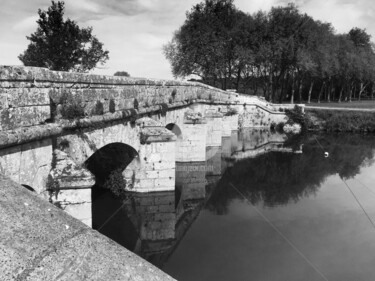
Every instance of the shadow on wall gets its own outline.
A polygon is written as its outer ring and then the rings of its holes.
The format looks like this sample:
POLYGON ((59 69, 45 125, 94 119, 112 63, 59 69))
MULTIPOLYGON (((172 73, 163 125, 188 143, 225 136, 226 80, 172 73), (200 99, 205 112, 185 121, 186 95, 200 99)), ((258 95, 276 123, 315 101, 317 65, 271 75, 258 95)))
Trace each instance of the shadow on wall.
POLYGON ((178 137, 180 137, 182 134, 182 132, 179 126, 173 123, 170 123, 166 125, 166 129, 170 130, 171 131, 178 137))

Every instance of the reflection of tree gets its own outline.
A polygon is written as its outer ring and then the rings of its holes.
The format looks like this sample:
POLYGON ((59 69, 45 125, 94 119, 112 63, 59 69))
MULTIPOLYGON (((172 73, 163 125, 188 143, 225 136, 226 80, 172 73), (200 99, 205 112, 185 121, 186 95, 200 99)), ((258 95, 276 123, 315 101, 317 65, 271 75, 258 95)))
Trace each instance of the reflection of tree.
POLYGON ((345 179, 353 177, 360 172, 361 167, 372 163, 374 155, 375 138, 371 136, 351 135, 331 135, 318 138, 320 146, 314 137, 308 136, 304 139, 303 154, 281 153, 276 152, 262 155, 254 159, 247 159, 236 163, 226 171, 209 201, 206 207, 220 214, 225 213, 228 203, 231 199, 242 197, 229 185, 232 184, 237 188, 254 204, 263 201, 265 206, 271 207, 297 201, 303 197, 316 192, 327 176, 336 174, 345 179), (329 152, 330 157, 324 158, 324 151, 329 152))

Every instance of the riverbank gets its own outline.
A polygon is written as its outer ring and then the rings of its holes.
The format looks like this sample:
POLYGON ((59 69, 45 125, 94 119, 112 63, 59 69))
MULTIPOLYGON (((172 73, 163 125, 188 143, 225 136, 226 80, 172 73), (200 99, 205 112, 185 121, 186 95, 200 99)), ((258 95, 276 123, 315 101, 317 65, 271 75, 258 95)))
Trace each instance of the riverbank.
POLYGON ((375 111, 370 109, 340 108, 314 107, 316 108, 308 107, 305 110, 305 115, 307 127, 308 130, 320 130, 330 132, 350 132, 375 133, 375 111))

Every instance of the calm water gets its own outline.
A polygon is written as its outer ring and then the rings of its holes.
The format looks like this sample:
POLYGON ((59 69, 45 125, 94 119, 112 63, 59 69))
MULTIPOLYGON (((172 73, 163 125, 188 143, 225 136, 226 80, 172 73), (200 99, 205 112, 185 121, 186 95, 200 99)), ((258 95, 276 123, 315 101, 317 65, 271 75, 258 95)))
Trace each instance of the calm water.
MULTIPOLYGON (((176 192, 168 192, 149 194, 132 194, 125 205, 100 231, 147 259, 178 280, 288 280, 346 280, 350 281, 375 280, 375 225, 375 168, 374 157, 375 137, 353 135, 307 136, 302 139, 289 140, 282 146, 279 141, 281 137, 248 132, 246 136, 232 136, 220 150, 212 153, 210 172, 205 171, 199 164, 177 164, 176 192), (216 172, 219 168, 223 171, 221 176, 216 172), (324 156, 325 151, 329 152, 329 158, 324 156)), ((93 207, 94 227, 99 228, 122 203, 106 191, 98 191, 94 194, 93 207)))

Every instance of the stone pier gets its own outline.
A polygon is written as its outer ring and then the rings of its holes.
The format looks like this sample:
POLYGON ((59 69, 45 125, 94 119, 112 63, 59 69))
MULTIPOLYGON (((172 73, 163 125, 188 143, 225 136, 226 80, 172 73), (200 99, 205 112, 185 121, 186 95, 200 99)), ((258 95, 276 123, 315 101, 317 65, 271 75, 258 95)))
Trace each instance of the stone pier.
POLYGON ((207 121, 207 131, 206 146, 209 147, 217 147, 221 146, 222 130, 223 115, 219 112, 213 109, 209 109, 205 111, 205 117, 207 121))
POLYGON ((138 156, 128 166, 123 173, 126 180, 126 188, 131 191, 142 192, 148 192, 167 191, 174 190, 175 186, 175 169, 176 147, 175 142, 177 138, 174 134, 154 120, 147 118, 142 118, 137 121, 137 123, 141 128, 141 133, 140 140, 141 144, 139 149, 138 156))
POLYGON ((179 146, 177 150, 179 152, 176 156, 176 162, 205 162, 206 158, 206 146, 207 128, 206 121, 200 113, 190 112, 185 112, 183 124, 181 129, 182 133, 181 138, 178 143, 179 146))
POLYGON ((188 200, 192 200, 201 199, 205 198, 206 174, 206 166, 205 162, 189 162, 183 163, 179 162, 181 163, 176 163, 176 185, 180 190, 177 191, 181 193, 181 197, 184 201, 188 200))

